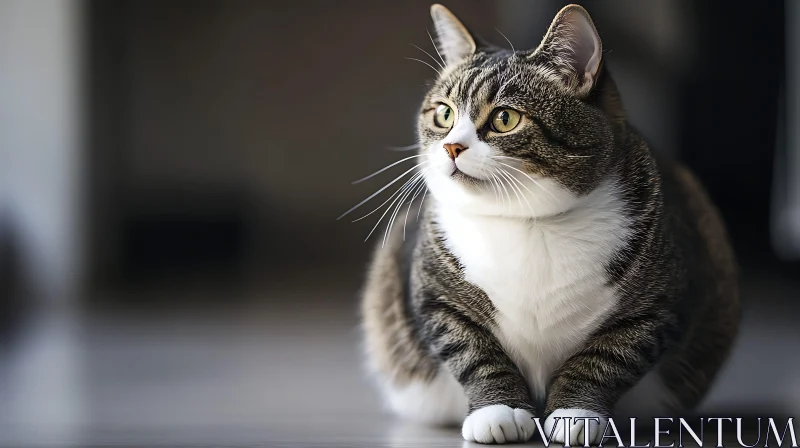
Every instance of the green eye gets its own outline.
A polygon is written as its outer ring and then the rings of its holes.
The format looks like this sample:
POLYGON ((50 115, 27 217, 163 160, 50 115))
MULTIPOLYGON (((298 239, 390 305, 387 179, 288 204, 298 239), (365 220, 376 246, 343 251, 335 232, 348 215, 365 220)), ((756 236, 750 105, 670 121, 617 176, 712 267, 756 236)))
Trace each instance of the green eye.
POLYGON ((493 130, 500 133, 508 132, 514 129, 519 124, 521 117, 520 113, 512 109, 499 109, 493 113, 491 123, 493 130))
POLYGON ((434 123, 439 127, 445 128, 449 128, 453 125, 455 114, 451 107, 444 104, 440 104, 436 109, 434 115, 434 123))

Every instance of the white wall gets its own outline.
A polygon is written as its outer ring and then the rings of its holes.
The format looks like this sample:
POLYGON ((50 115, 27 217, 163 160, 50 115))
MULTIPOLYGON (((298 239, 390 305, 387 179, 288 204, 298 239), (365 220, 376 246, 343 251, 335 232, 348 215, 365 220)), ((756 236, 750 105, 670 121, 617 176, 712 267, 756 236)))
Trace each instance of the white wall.
POLYGON ((79 0, 0 0, 0 214, 9 214, 21 246, 25 267, 30 271, 35 291, 50 300, 63 301, 73 293, 81 273, 80 204, 79 194, 81 174, 80 71, 81 61, 80 16, 82 4, 79 0))

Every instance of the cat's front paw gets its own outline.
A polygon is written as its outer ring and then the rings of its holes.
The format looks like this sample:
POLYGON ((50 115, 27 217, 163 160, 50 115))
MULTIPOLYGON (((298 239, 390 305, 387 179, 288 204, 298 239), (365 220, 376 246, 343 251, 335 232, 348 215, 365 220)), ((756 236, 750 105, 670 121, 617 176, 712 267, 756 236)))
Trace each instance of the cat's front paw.
POLYGON ((534 422, 532 413, 523 409, 514 409, 505 405, 491 405, 479 409, 471 413, 464 421, 462 428, 462 435, 465 440, 488 444, 495 443, 522 442, 529 440, 532 436, 536 427, 534 422))
POLYGON ((588 423, 589 429, 589 436, 588 441, 590 445, 597 445, 601 439, 608 419, 603 417, 596 413, 591 411, 580 409, 557 409, 546 419, 543 429, 546 437, 552 435, 551 442, 563 444, 565 441, 565 423, 569 417, 569 445, 574 446, 584 446, 585 442, 586 423, 588 423), (584 417, 591 418, 591 420, 583 420, 584 417), (581 420, 574 420, 579 417, 581 420), (599 422, 593 418, 599 419, 599 422))

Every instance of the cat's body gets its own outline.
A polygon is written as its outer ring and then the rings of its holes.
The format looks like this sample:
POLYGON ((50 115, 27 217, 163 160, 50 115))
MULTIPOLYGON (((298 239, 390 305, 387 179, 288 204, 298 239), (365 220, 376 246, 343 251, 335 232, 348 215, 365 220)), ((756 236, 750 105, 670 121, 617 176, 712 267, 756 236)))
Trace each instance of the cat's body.
MULTIPOLYGON (((558 424, 557 416, 608 418, 622 397, 647 387, 646 396, 632 399, 647 408, 677 411, 693 408, 700 401, 727 355, 736 332, 739 313, 735 263, 720 217, 695 179, 681 165, 654 157, 645 143, 626 122, 613 81, 599 64, 599 39, 591 50, 593 26, 582 8, 568 7, 560 13, 538 50, 514 53, 477 44, 454 17, 439 6, 432 10, 447 66, 426 99, 420 123, 421 153, 430 162, 424 178, 431 193, 418 223, 390 231, 385 247, 377 248, 367 281, 362 308, 368 359, 391 409, 404 417, 434 423, 463 423, 464 438, 488 443, 524 440, 532 435, 534 413, 547 418, 545 431, 558 424), (520 111, 517 125, 508 131, 495 129, 492 119, 504 130, 510 115, 495 115, 506 106, 520 111), (569 59, 558 53, 572 44, 569 59), (427 104, 439 104, 432 115, 427 104)), ((583 423, 572 423, 571 440, 583 442, 583 423)), ((597 427, 591 427, 591 440, 597 442, 597 427)))

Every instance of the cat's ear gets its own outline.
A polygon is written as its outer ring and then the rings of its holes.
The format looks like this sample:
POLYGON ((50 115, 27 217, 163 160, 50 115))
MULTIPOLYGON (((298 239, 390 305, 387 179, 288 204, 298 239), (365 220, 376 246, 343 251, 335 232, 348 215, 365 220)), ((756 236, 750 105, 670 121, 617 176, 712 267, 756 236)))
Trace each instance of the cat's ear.
POLYGON ((474 53, 477 47, 474 39, 466 28, 452 12, 442 5, 434 3, 431 7, 431 15, 436 30, 438 50, 448 66, 456 63, 468 56, 474 53))
POLYGON ((602 54, 602 44, 592 20, 588 13, 583 7, 576 5, 568 5, 559 11, 542 41, 532 56, 553 68, 567 89, 573 90, 579 96, 583 96, 590 91, 597 79, 600 70, 602 54))

